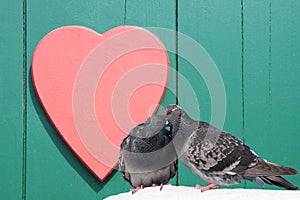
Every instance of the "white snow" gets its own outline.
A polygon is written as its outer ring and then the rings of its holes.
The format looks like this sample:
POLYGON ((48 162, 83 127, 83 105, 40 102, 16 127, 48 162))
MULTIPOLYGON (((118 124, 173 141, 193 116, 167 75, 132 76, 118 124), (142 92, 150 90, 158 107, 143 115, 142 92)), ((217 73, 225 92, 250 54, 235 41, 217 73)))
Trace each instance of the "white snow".
POLYGON ((146 200, 193 200, 240 200, 300 200, 300 191, 277 190, 255 189, 216 189, 203 192, 199 190, 192 187, 181 186, 177 186, 165 185, 162 191, 159 191, 159 187, 149 187, 138 191, 132 195, 131 192, 122 193, 120 194, 108 197, 104 200, 139 200, 137 199, 146 200))

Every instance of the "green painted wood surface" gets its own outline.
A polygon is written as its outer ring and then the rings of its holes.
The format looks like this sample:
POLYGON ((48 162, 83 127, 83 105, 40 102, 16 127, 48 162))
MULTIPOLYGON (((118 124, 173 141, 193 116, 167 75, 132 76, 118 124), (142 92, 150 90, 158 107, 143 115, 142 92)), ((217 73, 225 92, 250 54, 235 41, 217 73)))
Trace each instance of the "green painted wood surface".
MULTIPOLYGON (((159 1, 129 0, 126 4, 126 25, 134 25, 144 27, 146 28, 150 27, 157 27, 166 28, 175 31, 175 25, 176 17, 175 12, 176 8, 175 1, 171 0, 159 1)), ((163 106, 167 105, 171 103, 176 103, 176 72, 176 61, 175 54, 169 51, 169 58, 171 69, 169 74, 169 78, 166 92, 162 101, 161 104, 163 106)), ((174 33, 174 37, 171 43, 175 46, 176 41, 175 32, 174 33)), ((176 176, 169 182, 176 185, 176 176)), ((159 107, 158 113, 160 113, 162 107, 159 107)))
POLYGON ((38 101, 32 85, 29 73, 31 55, 36 45, 42 37, 50 31, 58 27, 66 25, 82 25, 93 29, 101 33, 106 31, 116 26, 123 25, 124 17, 124 1, 96 1, 32 1, 27 1, 27 13, 28 19, 27 23, 28 37, 28 89, 30 92, 27 99, 28 108, 27 117, 27 192, 27 199, 60 199, 63 197, 66 199, 101 199, 106 196, 129 190, 119 173, 114 172, 105 183, 99 182, 89 170, 82 164, 61 139, 48 120, 38 101))
MULTIPOLYGON (((300 60, 300 18, 299 14, 300 2, 296 0, 242 1, 233 0, 225 1, 218 0, 164 1, 121 0, 115 1, 83 0, 79 1, 57 0, 47 1, 27 0, 22 8, 22 2, 5 2, 5 8, 1 14, 1 49, 0 60, 2 67, 0 76, 1 96, 0 100, 1 166, 1 179, 0 194, 6 199, 23 199, 38 199, 101 199, 109 195, 130 190, 130 186, 122 178, 119 172, 114 172, 104 183, 100 183, 84 166, 61 139, 49 121, 39 103, 33 88, 29 72, 32 53, 39 40, 50 31, 58 27, 68 25, 81 25, 89 27, 101 33, 116 26, 125 24, 146 27, 164 27, 173 31, 177 29, 192 38, 204 47, 216 63, 224 81, 227 98, 227 109, 225 123, 223 129, 232 133, 242 139, 259 154, 268 160, 300 169, 299 142, 300 114, 300 60), (27 67, 25 79, 23 77, 23 63, 27 67), (27 53, 26 64, 23 60, 23 53, 27 53), (22 32, 22 16, 24 20, 24 36, 22 32), (25 146, 21 143, 26 136, 25 146), (23 48, 23 38, 27 45, 23 48), (26 12, 22 14, 23 7, 26 12)), ((175 54, 169 53, 172 69, 178 68, 178 74, 187 78, 195 91, 200 104, 200 120, 211 121, 211 98, 205 81, 185 58, 178 57, 178 66, 175 54)), ((193 102, 181 78, 176 79, 176 72, 172 70, 170 76, 167 92, 163 100, 162 105, 176 102, 175 92, 177 83, 180 103, 193 117, 197 117, 193 102)), ((197 183, 204 183, 180 163, 178 177, 180 185, 193 185, 197 183)), ((235 187, 259 188, 257 184, 246 182, 235 187)), ((300 175, 287 178, 300 186, 300 175)), ((178 38, 178 53, 182 52, 185 44, 178 38)), ((172 42, 176 47, 176 38, 171 38, 172 42)), ((177 183, 174 178, 171 183, 177 183)))
MULTIPOLYGON (((272 140, 278 140, 278 137, 270 139, 271 123, 270 119, 271 111, 270 80, 270 71, 271 67, 270 52, 270 6, 268 1, 263 1, 259 2, 244 2, 244 44, 245 48, 244 59, 244 89, 245 93, 244 97, 245 107, 245 139, 248 145, 254 149, 256 153, 267 159, 269 154, 266 152, 268 149, 268 145, 270 150, 273 149, 272 140)), ((252 187, 258 186, 254 183, 246 182, 247 186, 252 187)))
MULTIPOLYGON (((270 161, 293 167, 299 169, 300 165, 299 146, 296 141, 299 140, 299 119, 298 115, 300 107, 298 94, 300 90, 299 83, 299 49, 299 38, 300 26, 296 22, 300 17, 296 10, 299 9, 299 3, 295 2, 272 1, 270 2, 249 2, 245 3, 245 74, 245 128, 246 142, 255 149, 258 154, 270 161)), ((287 177, 287 179, 299 184, 299 175, 291 177, 287 177)), ((250 187, 257 187, 254 184, 246 183, 250 187)), ((265 187, 271 188, 269 185, 265 187)))
MULTIPOLYGON (((242 73, 241 62, 242 58, 241 43, 241 4, 233 0, 222 2, 217 0, 209 1, 203 0, 199 1, 195 0, 188 3, 179 0, 178 15, 179 31, 191 37, 203 46, 210 55, 217 65, 222 76, 225 87, 227 99, 227 110, 224 130, 234 133, 238 138, 243 138, 242 129, 242 73)), ((179 96, 182 100, 179 104, 195 119, 197 118, 203 121, 210 121, 211 117, 211 96, 208 90, 208 87, 201 76, 197 72, 197 69, 180 58, 179 63, 179 72, 190 81, 197 96, 200 106, 200 118, 197 116, 195 106, 188 97, 189 95, 186 91, 185 87, 181 87, 181 82, 179 82, 179 96)), ((179 183, 183 185, 194 185, 198 183, 205 184, 200 178, 194 178, 194 174, 183 165, 181 164, 179 169, 179 183)), ((183 44, 179 38, 179 54, 183 44)), ((190 54, 194 53, 194 49, 190 49, 190 54)), ((200 67, 198 70, 201 73, 200 67)))
POLYGON ((5 1, 1 3, 0 21, 1 19, 0 34, 0 48, 1 46, 0 61, 1 70, 0 79, 0 158, 0 193, 3 199, 22 199, 22 184, 23 180, 22 176, 23 172, 22 168, 23 158, 23 150, 22 146, 23 134, 22 104, 23 88, 22 84, 23 68, 22 16, 22 1, 5 1))

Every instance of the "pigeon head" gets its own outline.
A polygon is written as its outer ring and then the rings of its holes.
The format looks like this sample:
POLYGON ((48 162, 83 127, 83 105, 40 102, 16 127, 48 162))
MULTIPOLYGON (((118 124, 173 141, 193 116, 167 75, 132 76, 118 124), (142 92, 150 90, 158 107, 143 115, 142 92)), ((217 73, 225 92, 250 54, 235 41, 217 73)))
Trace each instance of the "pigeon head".
POLYGON ((172 127, 172 132, 173 138, 176 133, 180 125, 182 112, 183 112, 182 108, 180 106, 173 104, 171 104, 167 106, 162 110, 161 115, 166 117, 167 120, 173 128, 172 127))
POLYGON ((183 111, 181 107, 177 105, 173 104, 171 104, 167 106, 162 110, 161 114, 162 116, 166 116, 170 117, 171 116, 179 117, 179 116, 182 112, 183 111))
POLYGON ((146 127, 151 128, 154 132, 157 128, 157 130, 160 130, 166 123, 165 119, 163 117, 156 115, 152 115, 154 116, 149 117, 144 124, 145 124, 146 127))
POLYGON ((153 137, 154 136, 158 134, 164 129, 166 129, 168 133, 169 130, 170 132, 169 123, 164 116, 154 115, 150 117, 149 117, 143 125, 143 130, 138 133, 140 137, 147 138, 153 137))

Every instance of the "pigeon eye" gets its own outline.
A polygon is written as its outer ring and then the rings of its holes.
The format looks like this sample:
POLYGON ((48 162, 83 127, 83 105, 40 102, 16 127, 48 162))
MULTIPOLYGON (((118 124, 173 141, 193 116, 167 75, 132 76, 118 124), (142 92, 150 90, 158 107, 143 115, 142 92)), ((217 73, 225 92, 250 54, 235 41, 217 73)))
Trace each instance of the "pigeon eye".
POLYGON ((167 115, 170 115, 172 112, 172 110, 168 110, 167 113, 167 115))
POLYGON ((162 121, 158 121, 157 123, 160 127, 163 123, 162 121))

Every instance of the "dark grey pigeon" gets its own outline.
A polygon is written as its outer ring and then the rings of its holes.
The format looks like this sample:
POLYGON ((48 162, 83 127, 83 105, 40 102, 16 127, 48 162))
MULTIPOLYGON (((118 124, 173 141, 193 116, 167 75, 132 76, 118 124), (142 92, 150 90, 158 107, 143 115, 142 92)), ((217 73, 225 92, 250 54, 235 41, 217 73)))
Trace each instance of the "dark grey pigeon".
POLYGON ((267 184, 279 186, 291 190, 297 190, 296 186, 281 177, 283 175, 293 175, 298 173, 297 170, 268 162, 257 155, 246 145, 239 139, 231 134, 218 129, 205 122, 197 121, 190 118, 182 108, 176 105, 169 105, 162 111, 162 115, 166 115, 172 127, 173 141, 178 155, 183 163, 194 173, 202 179, 210 184, 206 187, 198 185, 195 187, 205 190, 215 188, 221 185, 231 185, 240 183, 243 179, 259 183, 261 185, 267 184))
POLYGON ((119 156, 119 168, 125 180, 129 182, 134 188, 132 190, 133 193, 139 189, 145 187, 157 185, 161 185, 161 190, 163 185, 167 183, 176 174, 177 168, 177 156, 174 147, 171 142, 172 136, 171 131, 172 128, 164 118, 158 115, 151 116, 153 117, 148 118, 146 122, 135 127, 131 131, 121 144, 119 156))

